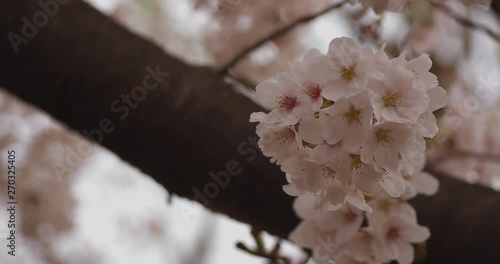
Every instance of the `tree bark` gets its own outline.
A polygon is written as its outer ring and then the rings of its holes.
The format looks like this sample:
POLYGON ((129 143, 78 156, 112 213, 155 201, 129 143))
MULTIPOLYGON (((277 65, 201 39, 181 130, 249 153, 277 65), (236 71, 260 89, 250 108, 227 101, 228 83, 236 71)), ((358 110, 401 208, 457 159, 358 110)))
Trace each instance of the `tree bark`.
MULTIPOLYGON (((61 6, 59 10, 37 34, 18 46, 20 52, 16 54, 8 37, 1 38, 0 47, 0 84, 21 98, 37 106, 82 134, 92 130, 95 138, 97 129, 102 135, 101 144, 152 177, 170 192, 203 203, 206 207, 281 237, 285 237, 299 222, 291 207, 292 198, 284 194, 281 187, 285 182, 285 175, 255 148, 255 125, 248 122, 250 113, 262 110, 249 100, 236 92, 212 69, 188 65, 166 54, 162 50, 122 28, 83 2, 75 0, 61 6), (168 77, 154 76, 148 80, 151 85, 156 79, 162 78, 157 87, 146 92, 146 98, 135 105, 123 103, 123 95, 138 95, 145 76, 152 76, 147 67, 169 73, 168 77), (229 175, 229 184, 212 179, 210 173, 229 175), (196 197, 196 189, 203 193, 205 198, 196 197), (127 116, 123 107, 130 109, 127 116)), ((432 236, 428 243, 428 263, 497 263, 500 256, 500 245, 498 237, 500 230, 500 194, 486 188, 471 185, 438 175, 442 185, 439 193, 432 197, 420 197, 413 202, 417 209, 420 222, 431 229, 432 236)), ((36 1, 3 0, 0 4, 0 34, 9 37, 9 31, 22 37, 23 17, 33 22, 33 15, 43 10, 36 1)))

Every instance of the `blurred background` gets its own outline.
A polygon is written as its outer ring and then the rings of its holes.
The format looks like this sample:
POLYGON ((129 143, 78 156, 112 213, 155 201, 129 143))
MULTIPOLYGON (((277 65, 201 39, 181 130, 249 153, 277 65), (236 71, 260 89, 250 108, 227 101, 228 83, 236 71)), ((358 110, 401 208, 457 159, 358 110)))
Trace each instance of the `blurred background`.
MULTIPOLYGON (((498 94, 500 87, 500 41, 491 36, 500 35, 499 18, 491 11, 481 8, 469 8, 453 2, 440 8, 423 1, 414 1, 405 12, 379 15, 358 5, 347 5, 332 9, 338 1, 320 0, 310 1, 300 0, 182 0, 87 0, 94 7, 135 33, 159 45, 168 53, 189 63, 221 69, 228 68, 227 79, 240 92, 251 98, 255 84, 287 68, 289 62, 301 58, 307 49, 314 48, 326 53, 329 43, 334 37, 350 36, 363 45, 378 49, 385 43, 387 52, 394 56, 406 49, 410 58, 429 52, 434 62, 432 70, 450 95, 450 105, 438 114, 441 131, 437 141, 429 142, 428 158, 443 172, 468 182, 500 189, 500 167, 495 155, 500 155, 500 118, 498 106, 498 94), (266 40, 236 63, 232 60, 255 43, 266 40), (290 30, 271 38, 272 33, 292 23, 290 30), (304 17, 312 18, 303 23, 295 22, 304 17), (488 155, 493 158, 481 159, 476 155, 488 155)), ((18 263, 133 263, 170 264, 271 263, 265 259, 253 255, 236 248, 237 241, 253 247, 255 243, 248 225, 236 222, 225 216, 211 213, 199 204, 170 195, 163 187, 107 150, 90 142, 42 112, 24 103, 4 90, 0 90, 0 144, 2 160, 7 160, 7 150, 16 149, 18 201, 24 205, 17 210, 22 231, 17 238, 18 263), (77 146, 84 146, 89 155, 74 155, 77 146), (69 156, 74 166, 70 168, 61 166, 69 156)), ((281 253, 295 263, 304 263, 308 254, 290 243, 282 242, 281 253)), ((5 206, 5 179, 1 178, 0 205, 5 206)), ((0 227, 1 245, 5 245, 8 229, 3 223, 0 227)), ((277 239, 264 234, 264 242, 270 250, 277 239)), ((5 208, 1 208, 0 222, 5 223, 8 218, 5 208)), ((0 263, 10 263, 7 254, 0 254, 0 263)), ((6 164, 0 163, 0 169, 6 172, 6 164)))

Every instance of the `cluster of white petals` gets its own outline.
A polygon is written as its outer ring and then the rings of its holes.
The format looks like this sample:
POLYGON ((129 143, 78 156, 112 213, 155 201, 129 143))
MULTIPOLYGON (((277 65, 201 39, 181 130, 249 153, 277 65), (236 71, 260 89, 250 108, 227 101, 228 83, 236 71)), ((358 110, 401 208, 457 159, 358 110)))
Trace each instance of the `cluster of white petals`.
MULTIPOLYGON (((404 10, 411 2, 416 0, 349 0, 350 3, 354 4, 359 2, 365 7, 373 9, 376 13, 380 13, 385 11, 396 12, 400 12, 404 10)), ((458 1, 467 6, 478 5, 476 6, 490 7, 492 0, 460 0, 458 1)), ((447 2, 452 2, 455 0, 430 0, 431 3, 439 4, 447 2)))
POLYGON ((387 263, 393 260, 409 264, 413 259, 413 243, 421 243, 430 236, 428 229, 417 224, 415 211, 406 201, 418 194, 433 195, 438 189, 438 181, 430 175, 422 171, 425 161, 426 138, 433 138, 439 131, 433 112, 446 105, 448 98, 444 89, 439 87, 436 76, 429 72, 432 63, 429 56, 424 54, 407 62, 405 51, 398 58, 390 59, 383 50, 375 52, 370 48, 359 48, 353 39, 338 38, 331 41, 327 55, 315 50, 309 51, 302 60, 291 64, 290 70, 278 74, 275 79, 262 82, 256 88, 257 97, 263 105, 272 109, 269 113, 252 113, 250 122, 257 122, 258 144, 264 154, 279 165, 286 174, 289 184, 283 187, 286 193, 298 197, 294 208, 303 221, 290 236, 293 241, 302 246, 312 249, 317 262, 358 263, 387 263))

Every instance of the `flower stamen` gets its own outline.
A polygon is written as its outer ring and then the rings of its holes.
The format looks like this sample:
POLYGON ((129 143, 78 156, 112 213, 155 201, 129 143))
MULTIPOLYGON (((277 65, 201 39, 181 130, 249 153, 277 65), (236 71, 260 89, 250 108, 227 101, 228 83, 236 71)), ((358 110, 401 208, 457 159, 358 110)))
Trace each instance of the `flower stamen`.
POLYGON ((341 76, 344 80, 349 81, 351 81, 357 74, 356 65, 351 65, 353 66, 343 66, 340 71, 341 76))
POLYGON ((361 112, 352 106, 351 105, 348 111, 344 113, 344 119, 349 125, 357 123, 359 124, 360 122, 359 117, 360 113, 361 112))
POLYGON ((389 106, 395 106, 399 103, 402 96, 401 93, 394 92, 392 91, 388 91, 384 97, 382 97, 383 102, 386 107, 389 106))
POLYGON ((277 102, 279 107, 287 110, 291 110, 292 109, 296 106, 297 102, 297 97, 284 95, 284 96, 279 96, 277 102))

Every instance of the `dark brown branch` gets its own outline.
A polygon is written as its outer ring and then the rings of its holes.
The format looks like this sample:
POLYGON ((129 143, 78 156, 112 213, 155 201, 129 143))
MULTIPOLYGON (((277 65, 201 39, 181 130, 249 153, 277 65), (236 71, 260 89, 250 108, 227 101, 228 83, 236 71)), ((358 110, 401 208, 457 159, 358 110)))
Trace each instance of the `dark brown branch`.
POLYGON ((232 68, 241 60, 246 57, 252 52, 267 42, 277 38, 287 33, 299 25, 309 22, 323 15, 341 7, 347 2, 343 1, 332 5, 318 12, 302 17, 291 23, 273 32, 268 35, 257 41, 253 44, 245 48, 230 61, 224 66, 220 70, 220 74, 225 74, 232 68))
POLYGON ((492 0, 492 3, 491 7, 493 11, 498 15, 496 16, 500 15, 500 1, 496 0, 492 0))
MULTIPOLYGON (((255 136, 255 125, 248 122, 249 113, 262 110, 246 98, 233 91, 218 73, 210 69, 190 66, 166 54, 159 48, 123 29, 81 1, 70 1, 26 44, 22 44, 16 56, 7 38, 0 39, 0 84, 26 101, 39 107, 77 131, 97 129, 105 118, 109 118, 114 126, 113 132, 103 134, 101 144, 148 174, 172 193, 195 200, 195 188, 202 191, 209 186, 218 190, 212 198, 196 199, 211 209, 270 233, 285 238, 299 222, 291 207, 292 199, 284 194, 281 187, 285 180, 284 174, 250 145, 249 137, 255 136), (146 99, 138 103, 123 120, 109 106, 141 84, 147 73, 146 66, 157 67, 170 74, 155 89, 148 91, 146 99), (226 187, 222 188, 209 175, 210 171, 219 172, 237 171, 226 187), (234 168, 235 161, 241 166, 241 170, 234 168)), ((429 244, 427 263, 499 263, 500 249, 500 194, 489 189, 464 183, 435 173, 441 181, 440 191, 434 197, 418 197, 414 202, 421 223, 430 227, 432 234, 429 244)), ((30 18, 41 9, 35 0, 27 1, 7 0, 0 2, 0 34, 6 36, 10 31, 19 34, 23 23, 22 16, 30 18)))
MULTIPOLYGON (((286 182, 278 167, 272 164, 254 147, 256 140, 255 125, 248 122, 250 113, 263 109, 237 93, 213 69, 193 67, 165 54, 163 50, 138 37, 119 26, 83 2, 75 0, 61 6, 58 14, 27 43, 19 45, 19 53, 15 54, 10 42, 5 36, 10 32, 21 34, 23 16, 31 19, 35 13, 43 10, 37 5, 38 0, 22 1, 7 0, 0 2, 0 44, 0 84, 26 101, 36 105, 78 132, 92 131, 93 135, 103 133, 101 144, 150 175, 172 193, 198 201, 215 211, 229 215, 240 221, 250 223, 258 229, 283 237, 295 226, 298 220, 290 207, 292 199, 283 194, 281 186, 286 182), (144 78, 149 75, 147 66, 170 74, 155 89, 148 91, 145 99, 132 107, 123 102, 122 96, 131 96, 134 87, 143 86, 144 78), (224 189, 210 176, 210 172, 227 175, 228 171, 236 171, 224 189), (110 119, 114 128, 109 134, 100 129, 102 121, 110 119), (212 194, 196 197, 197 190, 204 193, 205 189, 212 194), (125 118, 123 109, 128 109, 129 114, 125 118), (235 168, 236 161, 242 169, 235 168)), ((148 83, 155 84, 155 78, 149 78, 148 83)))

